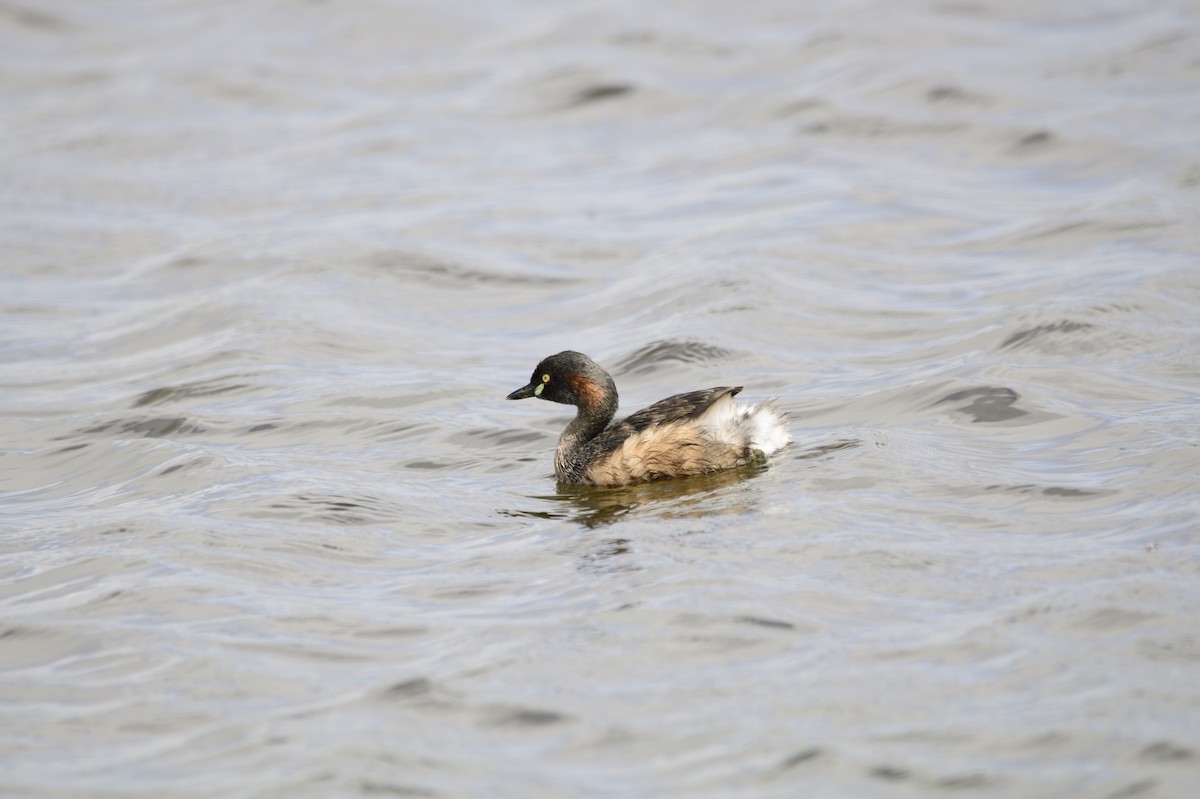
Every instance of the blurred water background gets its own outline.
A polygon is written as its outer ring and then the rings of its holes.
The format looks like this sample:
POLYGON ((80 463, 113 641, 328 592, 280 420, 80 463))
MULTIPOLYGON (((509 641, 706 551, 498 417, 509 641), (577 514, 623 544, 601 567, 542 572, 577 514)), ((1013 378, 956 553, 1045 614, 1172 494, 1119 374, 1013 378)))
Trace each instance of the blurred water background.
POLYGON ((5 0, 0 7, 0 794, 24 797, 1192 797, 1200 794, 1200 13, 1194 2, 976 0, 785 2, 512 2, 5 0), (778 396, 797 442, 763 470, 607 492, 556 490, 550 455, 570 408, 503 401, 543 356, 569 347, 587 352, 615 372, 626 414, 679 390, 743 383, 747 400, 778 396))

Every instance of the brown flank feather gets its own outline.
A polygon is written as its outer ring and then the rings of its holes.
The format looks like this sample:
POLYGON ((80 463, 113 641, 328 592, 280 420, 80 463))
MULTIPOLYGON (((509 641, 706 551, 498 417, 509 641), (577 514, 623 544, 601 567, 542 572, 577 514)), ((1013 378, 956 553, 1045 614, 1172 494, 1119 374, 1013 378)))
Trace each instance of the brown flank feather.
POLYGON ((748 447, 736 447, 710 438, 700 418, 719 400, 732 397, 741 391, 741 387, 717 387, 669 397, 609 427, 597 437, 596 447, 582 476, 584 482, 605 486, 614 486, 671 477, 705 474, 746 464, 752 461, 753 456, 748 447))
POLYGON ((735 448, 726 443, 711 440, 700 425, 694 422, 678 422, 662 426, 653 426, 629 437, 614 450, 605 455, 598 455, 585 473, 585 480, 596 485, 614 486, 672 477, 700 475, 744 465, 752 461, 752 455, 747 447, 735 448))

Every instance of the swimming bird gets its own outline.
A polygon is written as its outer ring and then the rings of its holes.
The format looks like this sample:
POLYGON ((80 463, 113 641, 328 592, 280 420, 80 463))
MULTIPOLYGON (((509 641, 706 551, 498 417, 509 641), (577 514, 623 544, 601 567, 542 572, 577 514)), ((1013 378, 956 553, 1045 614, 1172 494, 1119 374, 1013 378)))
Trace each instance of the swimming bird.
POLYGON ((529 384, 507 395, 508 400, 535 398, 577 406, 577 414, 559 437, 554 461, 556 478, 564 484, 612 487, 668 478, 704 474, 764 461, 771 454, 791 442, 786 416, 769 400, 759 404, 736 403, 733 399, 743 387, 715 387, 670 396, 618 422, 612 422, 618 405, 618 393, 611 375, 589 357, 576 351, 564 351, 541 360, 533 372, 529 384))

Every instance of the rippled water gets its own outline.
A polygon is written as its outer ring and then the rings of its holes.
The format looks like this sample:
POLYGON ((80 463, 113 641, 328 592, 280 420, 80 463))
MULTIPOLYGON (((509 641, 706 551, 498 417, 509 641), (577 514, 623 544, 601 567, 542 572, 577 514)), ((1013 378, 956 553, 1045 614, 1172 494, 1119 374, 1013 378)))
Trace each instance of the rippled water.
POLYGON ((0 193, 5 211, 0 308, 0 789, 7 796, 688 796, 1192 797, 1200 790, 1200 104, 1200 28, 1194 3, 678 3, 106 2, 0 4, 0 193), (778 396, 797 442, 760 470, 611 491, 557 491, 550 455, 569 408, 503 401, 543 356, 571 347, 613 369, 627 413, 678 390, 743 383, 747 400, 778 396))

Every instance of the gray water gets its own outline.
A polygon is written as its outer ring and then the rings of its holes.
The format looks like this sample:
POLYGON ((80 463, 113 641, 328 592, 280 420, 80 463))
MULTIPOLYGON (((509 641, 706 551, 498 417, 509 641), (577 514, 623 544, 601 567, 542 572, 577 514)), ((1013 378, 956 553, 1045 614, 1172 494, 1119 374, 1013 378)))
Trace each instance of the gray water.
POLYGON ((1196 797, 1200 792, 1200 15, 1194 2, 757 3, 107 2, 17 0, 0 4, 0 294, 0 793, 25 797, 1196 797), (613 491, 557 490, 550 455, 569 407, 504 399, 548 353, 584 350, 614 371, 625 414, 678 391, 732 383, 789 411, 795 443, 761 469, 613 491))

